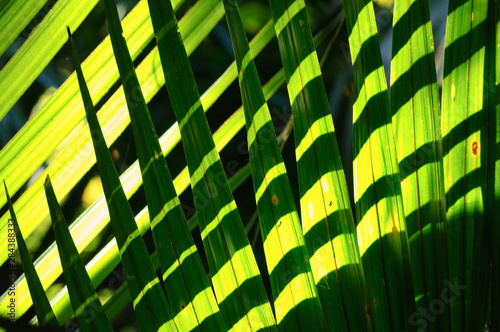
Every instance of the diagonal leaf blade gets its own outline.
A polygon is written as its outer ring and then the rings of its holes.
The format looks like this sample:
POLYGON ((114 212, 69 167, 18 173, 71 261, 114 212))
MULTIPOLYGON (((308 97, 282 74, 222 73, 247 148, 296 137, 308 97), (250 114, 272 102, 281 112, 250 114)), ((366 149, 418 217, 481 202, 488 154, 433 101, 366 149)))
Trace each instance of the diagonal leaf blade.
POLYGON ((0 57, 14 41, 22 31, 30 22, 44 5, 46 4, 47 0, 30 0, 26 1, 8 0, 0 5, 0 57))
POLYGON ((46 177, 45 188, 47 200, 51 215, 53 229, 58 247, 59 254, 73 309, 79 328, 83 331, 113 331, 96 292, 88 275, 82 260, 77 250, 70 233, 63 214, 56 197, 49 177, 46 177))
POLYGON ((33 32, 31 36, 23 45, 15 55, 0 72, 0 89, 3 93, 0 96, 0 119, 2 119, 12 107, 64 44, 66 31, 65 33, 64 27, 70 24, 76 29, 95 6, 99 0, 70 0, 68 1, 58 1, 53 7, 41 23, 33 32))
MULTIPOLYGON (((271 329, 275 323, 255 259, 247 238, 212 137, 203 109, 190 65, 181 38, 177 32, 177 25, 164 18, 169 16, 157 6, 151 12, 168 92, 179 127, 191 179, 191 184, 203 242, 206 250, 213 285, 226 328, 231 329, 271 329)), ((150 5, 153 9, 154 1, 150 1, 150 5)))
MULTIPOLYGON (((55 329, 59 328, 59 324, 55 316, 32 261, 17 220, 7 188, 5 181, 4 182, 5 191, 8 203, 13 227, 15 230, 15 236, 17 240, 20 257, 23 268, 33 302, 36 315, 37 315, 40 326, 47 326, 55 329)), ((13 244, 13 251, 10 251, 11 243, 9 243, 9 253, 15 254, 15 244, 13 244)))
POLYGON ((111 223, 118 246, 123 264, 127 273, 130 286, 130 293, 141 329, 148 330, 154 330, 177 331, 171 312, 147 251, 146 247, 135 222, 133 215, 104 139, 83 74, 75 47, 68 29, 73 56, 89 126, 93 134, 92 138, 108 207, 111 223))
MULTIPOLYGON (((182 330, 190 330, 196 327, 213 330, 223 330, 224 326, 213 293, 209 284, 195 245, 190 233, 158 140, 155 129, 145 102, 122 31, 117 10, 113 2, 108 1, 106 8, 110 31, 111 39, 127 102, 140 166, 145 189, 154 241, 156 246, 163 275, 163 279, 168 300, 177 325, 182 330)), ((171 17, 166 17, 172 25, 176 23, 171 4, 167 1, 161 11, 172 13, 171 17)))

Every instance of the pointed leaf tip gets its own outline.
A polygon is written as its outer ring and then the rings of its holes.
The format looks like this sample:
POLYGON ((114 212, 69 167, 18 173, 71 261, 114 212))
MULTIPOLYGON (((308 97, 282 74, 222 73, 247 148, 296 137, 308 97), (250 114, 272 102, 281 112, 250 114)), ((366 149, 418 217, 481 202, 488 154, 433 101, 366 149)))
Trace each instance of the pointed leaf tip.
POLYGON ((71 40, 72 38, 72 36, 71 31, 69 26, 66 26, 68 35, 68 39, 71 40))

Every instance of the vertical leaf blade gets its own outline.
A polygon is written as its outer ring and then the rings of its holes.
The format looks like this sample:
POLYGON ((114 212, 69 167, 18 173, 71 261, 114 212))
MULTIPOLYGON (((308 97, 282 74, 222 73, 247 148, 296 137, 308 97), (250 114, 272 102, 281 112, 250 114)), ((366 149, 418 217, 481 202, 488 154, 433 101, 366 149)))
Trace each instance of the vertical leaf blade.
POLYGON ((361 267, 359 254, 356 244, 355 226, 350 205, 346 182, 341 161, 325 89, 305 7, 304 0, 271 0, 270 5, 275 25, 275 29, 287 82, 288 92, 294 119, 294 130, 301 210, 301 218, 306 244, 311 256, 310 261, 326 321, 327 328, 343 330, 370 330, 370 324, 365 310, 368 305, 368 296, 361 267))
POLYGON ((307 251, 285 166, 280 151, 268 107, 263 94, 257 71, 239 12, 237 1, 224 1, 226 16, 239 74, 240 89, 245 113, 247 136, 254 189, 267 264, 274 296, 274 304, 278 328, 284 332, 295 329, 315 331, 324 330, 322 313, 315 284, 312 275, 307 251))
POLYGON ((488 268, 488 260, 485 250, 485 213, 484 208, 487 174, 486 166, 487 144, 487 100, 484 96, 483 80, 487 77, 486 70, 487 17, 488 7, 487 1, 459 1, 453 0, 449 3, 443 81, 442 131, 443 139, 443 158, 448 226, 449 282, 458 286, 460 291, 455 301, 450 303, 450 322, 452 331, 468 331, 480 329, 484 326, 482 311, 486 308, 485 299, 486 285, 482 280, 488 268))
MULTIPOLYGON (((179 328, 183 330, 190 330, 196 327, 205 329, 218 330, 223 330, 223 325, 219 310, 204 270, 195 245, 190 233, 158 140, 155 129, 145 102, 121 28, 117 10, 112 1, 108 1, 106 8, 112 43, 126 98, 147 200, 152 232, 158 254, 167 296, 174 317, 179 328)), ((171 3, 167 0, 165 12, 170 12, 173 16, 165 18, 172 24, 176 23, 171 3)))
MULTIPOLYGON (((443 230, 446 222, 446 215, 439 108, 439 94, 436 81, 432 32, 428 4, 427 0, 395 0, 391 76, 391 106, 396 148, 400 171, 403 202, 409 242, 416 304, 417 308, 430 308, 431 301, 440 300, 442 290, 446 287, 445 280, 447 261, 447 248, 445 234, 443 230)), ((408 318, 421 327, 427 327, 432 331, 444 331, 447 327, 447 316, 444 312, 431 321, 424 314, 423 310, 418 310, 408 318)))
POLYGON ((415 326, 410 326, 408 319, 415 310, 413 286, 409 258, 406 227, 402 201, 400 181, 385 75, 380 53, 373 4, 368 0, 344 1, 352 62, 354 71, 353 152, 354 193, 358 226, 358 241, 366 279, 371 299, 371 310, 376 330, 385 331, 404 331, 413 330, 415 326))
POLYGON ((491 53, 490 66, 495 68, 489 72, 495 72, 495 87, 491 96, 490 116, 488 120, 489 125, 488 134, 490 138, 488 142, 488 162, 490 166, 489 173, 488 184, 495 184, 489 187, 488 196, 488 209, 489 213, 488 217, 491 227, 489 231, 490 237, 489 241, 491 258, 491 277, 490 284, 492 288, 490 302, 491 300, 491 314, 490 329, 493 331, 500 329, 500 316, 493 314, 500 311, 500 241, 495 241, 496 235, 500 233, 500 214, 496 207, 500 206, 500 93, 499 89, 500 81, 500 6, 497 0, 492 4, 494 13, 491 18, 492 23, 490 32, 494 31, 493 42, 490 41, 491 53))

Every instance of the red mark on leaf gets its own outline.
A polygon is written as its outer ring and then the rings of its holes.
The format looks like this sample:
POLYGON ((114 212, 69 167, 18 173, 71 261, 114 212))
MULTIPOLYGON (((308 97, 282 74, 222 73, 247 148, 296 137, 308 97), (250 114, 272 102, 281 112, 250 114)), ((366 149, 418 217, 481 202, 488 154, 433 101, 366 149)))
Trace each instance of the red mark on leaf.
POLYGON ((274 194, 272 198, 272 200, 273 204, 277 205, 279 201, 278 197, 274 194))
POLYGON ((472 151, 474 155, 477 155, 478 151, 478 145, 477 141, 474 141, 472 144, 472 151))

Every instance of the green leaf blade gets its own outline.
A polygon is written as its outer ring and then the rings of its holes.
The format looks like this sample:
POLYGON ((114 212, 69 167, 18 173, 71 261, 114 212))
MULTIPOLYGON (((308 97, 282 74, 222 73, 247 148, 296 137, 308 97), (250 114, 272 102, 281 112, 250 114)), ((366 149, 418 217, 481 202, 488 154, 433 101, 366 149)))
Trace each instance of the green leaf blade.
POLYGON ((415 312, 415 301, 409 257, 405 217, 401 195, 401 187, 385 75, 380 53, 373 5, 371 1, 363 0, 344 1, 354 75, 353 139, 354 147, 353 154, 354 190, 359 247, 365 275, 371 298, 370 309, 376 330, 406 331, 416 329, 409 321, 409 317, 415 312))
MULTIPOLYGON (((109 216, 105 203, 105 199, 102 194, 70 227, 77 246, 82 251, 91 241, 109 222, 109 216)), ((157 54, 150 54, 137 69, 138 77, 142 87, 158 86, 152 89, 143 89, 147 100, 151 100, 152 96, 164 82, 157 54)), ((108 123, 118 123, 125 120, 115 118, 114 113, 121 114, 126 114, 124 95, 117 92, 98 114, 100 123, 106 126, 105 138, 106 142, 112 142, 118 135, 116 127, 109 128, 108 123), (121 105, 116 110, 111 106, 121 105)), ((244 125, 244 118, 243 109, 239 108, 214 134, 214 139, 219 152, 244 125)), ((24 211, 24 217, 34 221, 43 219, 48 211, 36 209, 30 204, 47 206, 38 202, 43 198, 38 193, 37 183, 41 183, 42 179, 38 179, 18 201, 24 211)), ((53 283, 62 271, 60 266, 57 262, 57 252, 53 244, 38 259, 37 269, 42 269, 42 282, 49 285, 53 283)), ((184 22, 197 23, 195 18, 209 15, 211 24, 215 25, 223 14, 222 4, 214 10, 207 1, 202 1, 180 20, 180 30, 183 35, 184 22)), ((202 97, 202 104, 208 109, 221 94, 226 87, 226 83, 234 80, 237 76, 236 63, 234 62, 229 68, 202 97)), ((127 197, 131 197, 139 187, 141 178, 138 162, 136 160, 120 177, 127 197)), ((160 143, 164 155, 168 154, 180 140, 180 134, 176 124, 160 136, 160 143)), ((20 316, 32 305, 27 292, 26 280, 22 277, 16 282, 20 294, 17 312, 20 316)), ((267 44, 273 35, 268 25, 262 33, 257 35, 251 43, 252 52, 256 54, 267 44)), ((284 74, 281 69, 264 87, 264 92, 267 100, 271 97, 284 81, 284 74)), ((174 181, 176 191, 182 193, 189 185, 189 175, 186 167, 174 181)), ((66 169, 64 174, 69 178, 64 185, 54 184, 55 188, 58 192, 67 192, 77 177, 72 171, 68 174, 66 169)), ((84 152, 92 149, 90 138, 87 128, 83 128, 77 138, 77 142, 89 140, 89 146, 85 145, 84 152)), ((66 163, 61 155, 46 171, 52 174, 57 173, 57 165, 66 163)), ((87 163, 86 158, 92 159, 91 156, 81 155, 78 164, 87 163)), ((8 301, 7 294, 3 293, 0 304, 8 301)), ((102 272, 108 275, 116 264, 102 272)), ((190 41, 191 35, 186 35, 186 40, 190 41)), ((54 309, 58 318, 60 318, 58 310, 54 309)), ((33 226, 31 222, 28 226, 33 226)))
MULTIPOLYGON (((214 297, 207 279, 195 245, 188 228, 167 166, 133 66, 125 40, 121 33, 121 28, 117 10, 111 6, 106 7, 112 42, 126 97, 142 175, 151 221, 151 227, 163 274, 167 296, 177 324, 181 330, 191 330, 195 322, 207 329, 223 330, 223 323, 214 297)), ((177 24, 169 1, 166 6, 155 7, 151 10, 158 10, 163 13, 171 13, 171 17, 162 17, 172 24, 177 24)))
POLYGON ((9 0, 8 3, 4 3, 0 9, 0 57, 14 41, 16 38, 45 4, 46 4, 47 0, 33 0, 25 1, 9 0))
MULTIPOLYGON (((226 328, 240 329, 246 326, 253 329, 268 329, 274 326, 274 320, 255 259, 247 238, 212 137, 203 109, 190 65, 176 26, 172 24, 167 26, 161 24, 155 27, 155 22, 162 22, 159 16, 153 22, 158 40, 158 45, 168 92, 178 122, 190 175, 196 209, 200 226, 202 239, 206 250, 209 266, 216 295, 226 328)), ((151 11, 152 16, 160 14, 156 11, 151 11)))
POLYGON ((64 275, 66 280, 74 313, 80 329, 83 331, 113 331, 99 299, 73 241, 50 181, 50 177, 46 177, 45 187, 47 200, 51 214, 53 229, 58 247, 60 257, 64 275))
POLYGON ((310 266, 304 239, 283 160, 279 148, 269 112, 260 83, 257 71, 248 43, 236 1, 225 1, 226 16, 238 67, 240 88, 245 112, 247 135, 254 188, 267 263, 274 295, 277 326, 280 330, 307 329, 313 331, 324 329, 322 313, 310 266))
POLYGON ((485 245, 486 223, 485 212, 487 173, 488 98, 484 97, 484 84, 479 84, 487 75, 487 66, 486 45, 488 37, 487 23, 488 13, 488 3, 484 1, 449 1, 443 80, 442 124, 444 181, 446 194, 449 265, 448 282, 460 286, 460 293, 456 300, 450 303, 450 322, 452 331, 468 331, 482 328, 485 323, 481 311, 486 309, 486 294, 487 290, 485 278, 489 263, 485 245))
MULTIPOLYGON (((5 191, 9 207, 11 218, 12 224, 15 230, 15 235, 17 242, 23 268, 33 302, 36 315, 37 315, 40 326, 47 326, 55 329, 59 328, 59 324, 55 316, 32 261, 17 220, 5 182, 4 183, 5 191)), ((9 242, 9 252, 11 247, 9 242)))
POLYGON ((294 128, 296 156, 298 170, 302 225, 307 247, 311 255, 310 263, 327 323, 327 328, 345 330, 369 330, 371 325, 365 309, 368 305, 368 297, 357 248, 354 221, 349 201, 346 182, 322 76, 306 12, 304 1, 271 0, 270 4, 287 81, 288 92, 294 118, 294 128))
MULTIPOLYGON (((447 248, 445 236, 446 214, 440 123, 439 94, 436 80, 433 45, 432 29, 427 1, 397 1, 395 1, 392 67, 391 78, 391 105, 395 139, 401 179, 402 194, 409 242, 416 303, 417 308, 429 308, 432 300, 440 299, 445 280, 447 261, 447 248)), ((426 326, 432 331, 443 331, 448 328, 446 311, 431 321, 419 310, 414 316, 414 321, 427 322, 426 326)))
POLYGON ((87 0, 83 1, 73 0, 68 1, 58 1, 51 10, 46 17, 7 65, 0 71, 0 89, 4 92, 0 96, 0 119, 2 119, 60 49, 64 45, 66 32, 64 27, 71 24, 75 30, 87 15, 97 5, 98 0, 87 0))
POLYGON ((131 299, 133 299, 133 305, 138 317, 138 321, 142 329, 147 330, 152 329, 156 330, 177 331, 172 315, 159 281, 151 262, 145 245, 137 226, 109 152, 87 87, 83 76, 75 47, 70 38, 74 61, 87 116, 92 135, 97 162, 102 180, 112 227, 120 252, 121 259, 129 278, 131 299))

